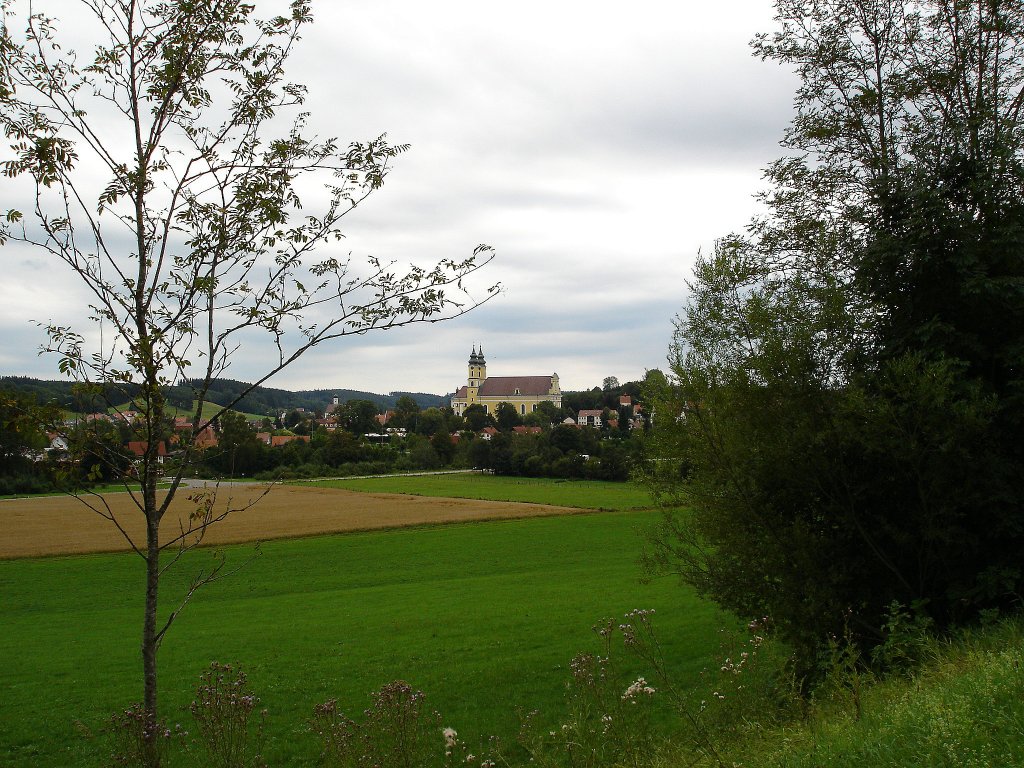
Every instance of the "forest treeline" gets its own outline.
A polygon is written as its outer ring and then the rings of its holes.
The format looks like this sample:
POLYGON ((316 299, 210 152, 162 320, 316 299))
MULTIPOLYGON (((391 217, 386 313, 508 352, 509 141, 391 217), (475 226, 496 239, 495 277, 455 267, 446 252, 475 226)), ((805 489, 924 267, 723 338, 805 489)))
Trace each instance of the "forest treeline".
MULTIPOLYGON (((252 390, 234 406, 235 410, 253 414, 269 415, 297 408, 322 411, 336 396, 342 401, 364 399, 373 402, 382 410, 395 407, 400 397, 409 396, 423 408, 439 405, 443 399, 440 395, 418 392, 395 391, 387 395, 347 389, 322 389, 291 391, 284 389, 260 386, 252 390)), ((126 406, 140 393, 137 385, 110 382, 99 388, 85 388, 72 381, 60 380, 47 380, 21 376, 0 376, 0 389, 35 395, 40 404, 53 403, 66 410, 78 413, 105 412, 111 405, 126 406)), ((207 400, 215 405, 229 406, 251 384, 230 379, 216 379, 207 393, 207 400)), ((194 398, 193 386, 200 382, 186 382, 164 389, 167 400, 172 406, 186 410, 191 408, 194 398)))

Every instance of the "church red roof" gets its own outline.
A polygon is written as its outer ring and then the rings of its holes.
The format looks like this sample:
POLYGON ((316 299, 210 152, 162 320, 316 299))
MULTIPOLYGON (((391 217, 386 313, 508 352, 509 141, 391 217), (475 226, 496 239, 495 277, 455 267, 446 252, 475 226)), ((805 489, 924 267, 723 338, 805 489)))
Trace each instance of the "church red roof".
POLYGON ((509 377, 489 377, 485 379, 479 390, 479 396, 484 397, 509 396, 513 397, 517 394, 528 396, 541 396, 550 394, 552 383, 552 376, 513 376, 509 377))

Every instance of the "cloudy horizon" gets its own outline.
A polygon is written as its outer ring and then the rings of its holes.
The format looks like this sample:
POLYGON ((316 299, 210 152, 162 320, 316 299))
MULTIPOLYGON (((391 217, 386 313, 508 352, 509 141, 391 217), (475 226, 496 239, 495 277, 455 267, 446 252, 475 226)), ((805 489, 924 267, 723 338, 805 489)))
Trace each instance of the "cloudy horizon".
MULTIPOLYGON (((442 258, 466 258, 479 242, 493 246, 497 256, 475 283, 479 289, 500 281, 503 292, 487 304, 455 321, 353 337, 315 349, 266 384, 291 390, 343 388, 385 394, 396 390, 448 394, 465 383, 466 361, 472 346, 483 346, 491 375, 560 375, 563 390, 591 389, 609 375, 624 381, 641 378, 649 368, 664 368, 674 317, 686 300, 685 284, 698 251, 711 249, 715 239, 743 229, 755 211, 754 193, 763 188, 761 169, 781 153, 777 144, 790 117, 795 78, 775 65, 754 59, 747 44, 754 34, 773 29, 771 2, 750 0, 699 10, 668 2, 640 1, 626 9, 608 2, 521 3, 498 6, 450 0, 425 5, 402 0, 314 4, 314 19, 289 67, 289 78, 309 86, 310 125, 319 135, 364 140, 387 132, 390 142, 412 145, 396 162, 383 188, 344 221, 344 248, 356 261, 369 255, 400 264, 430 265, 442 258)), ((87 302, 71 271, 51 259, 8 245, 1 248, 8 284, 0 311, 0 374, 59 379, 55 358, 36 354, 46 335, 29 321, 83 324, 87 302)), ((226 376, 250 382, 262 372, 263 349, 241 350, 226 376)), ((77 11, 65 1, 50 3, 66 23, 77 11)))

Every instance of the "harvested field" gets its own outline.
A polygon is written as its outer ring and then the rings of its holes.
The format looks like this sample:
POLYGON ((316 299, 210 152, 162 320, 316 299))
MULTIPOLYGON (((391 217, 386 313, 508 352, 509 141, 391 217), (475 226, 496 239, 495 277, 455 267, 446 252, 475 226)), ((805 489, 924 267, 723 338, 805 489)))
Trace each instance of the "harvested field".
MULTIPOLYGON (((227 504, 238 510, 209 529, 203 544, 228 544, 342 532, 461 521, 516 518, 549 515, 577 514, 586 511, 574 508, 510 502, 363 493, 327 488, 278 486, 248 509, 239 509, 260 495, 265 487, 254 485, 235 485, 220 488, 214 512, 225 510, 227 504)), ((73 497, 54 496, 0 501, 0 558, 9 558, 124 551, 131 549, 114 525, 73 497)), ((143 518, 127 493, 116 493, 88 499, 94 505, 105 503, 135 543, 144 543, 143 518)), ((186 521, 197 505, 188 499, 197 489, 180 489, 161 527, 162 539, 169 540, 180 531, 180 521, 186 521)))

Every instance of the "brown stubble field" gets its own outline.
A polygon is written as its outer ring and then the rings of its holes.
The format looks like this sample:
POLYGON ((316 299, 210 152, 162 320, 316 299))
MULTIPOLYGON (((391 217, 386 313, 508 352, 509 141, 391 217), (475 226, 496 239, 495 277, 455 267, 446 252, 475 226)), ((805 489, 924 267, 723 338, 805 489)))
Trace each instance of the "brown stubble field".
MULTIPOLYGON (((209 528, 203 544, 218 545, 354 531, 441 523, 581 513, 581 509, 525 503, 361 493, 337 489, 278 486, 249 508, 236 510, 226 519, 209 528)), ((0 501, 0 559, 124 551, 130 547, 115 526, 74 498, 64 495, 0 501)), ((143 517, 127 493, 110 493, 102 498, 135 543, 144 543, 143 517)), ((180 489, 161 525, 161 534, 164 541, 174 537, 197 504, 188 500, 194 489, 180 489)), ((215 510, 243 507, 266 489, 258 485, 235 485, 218 489, 215 510)), ((83 497, 98 506, 97 498, 83 497)))

